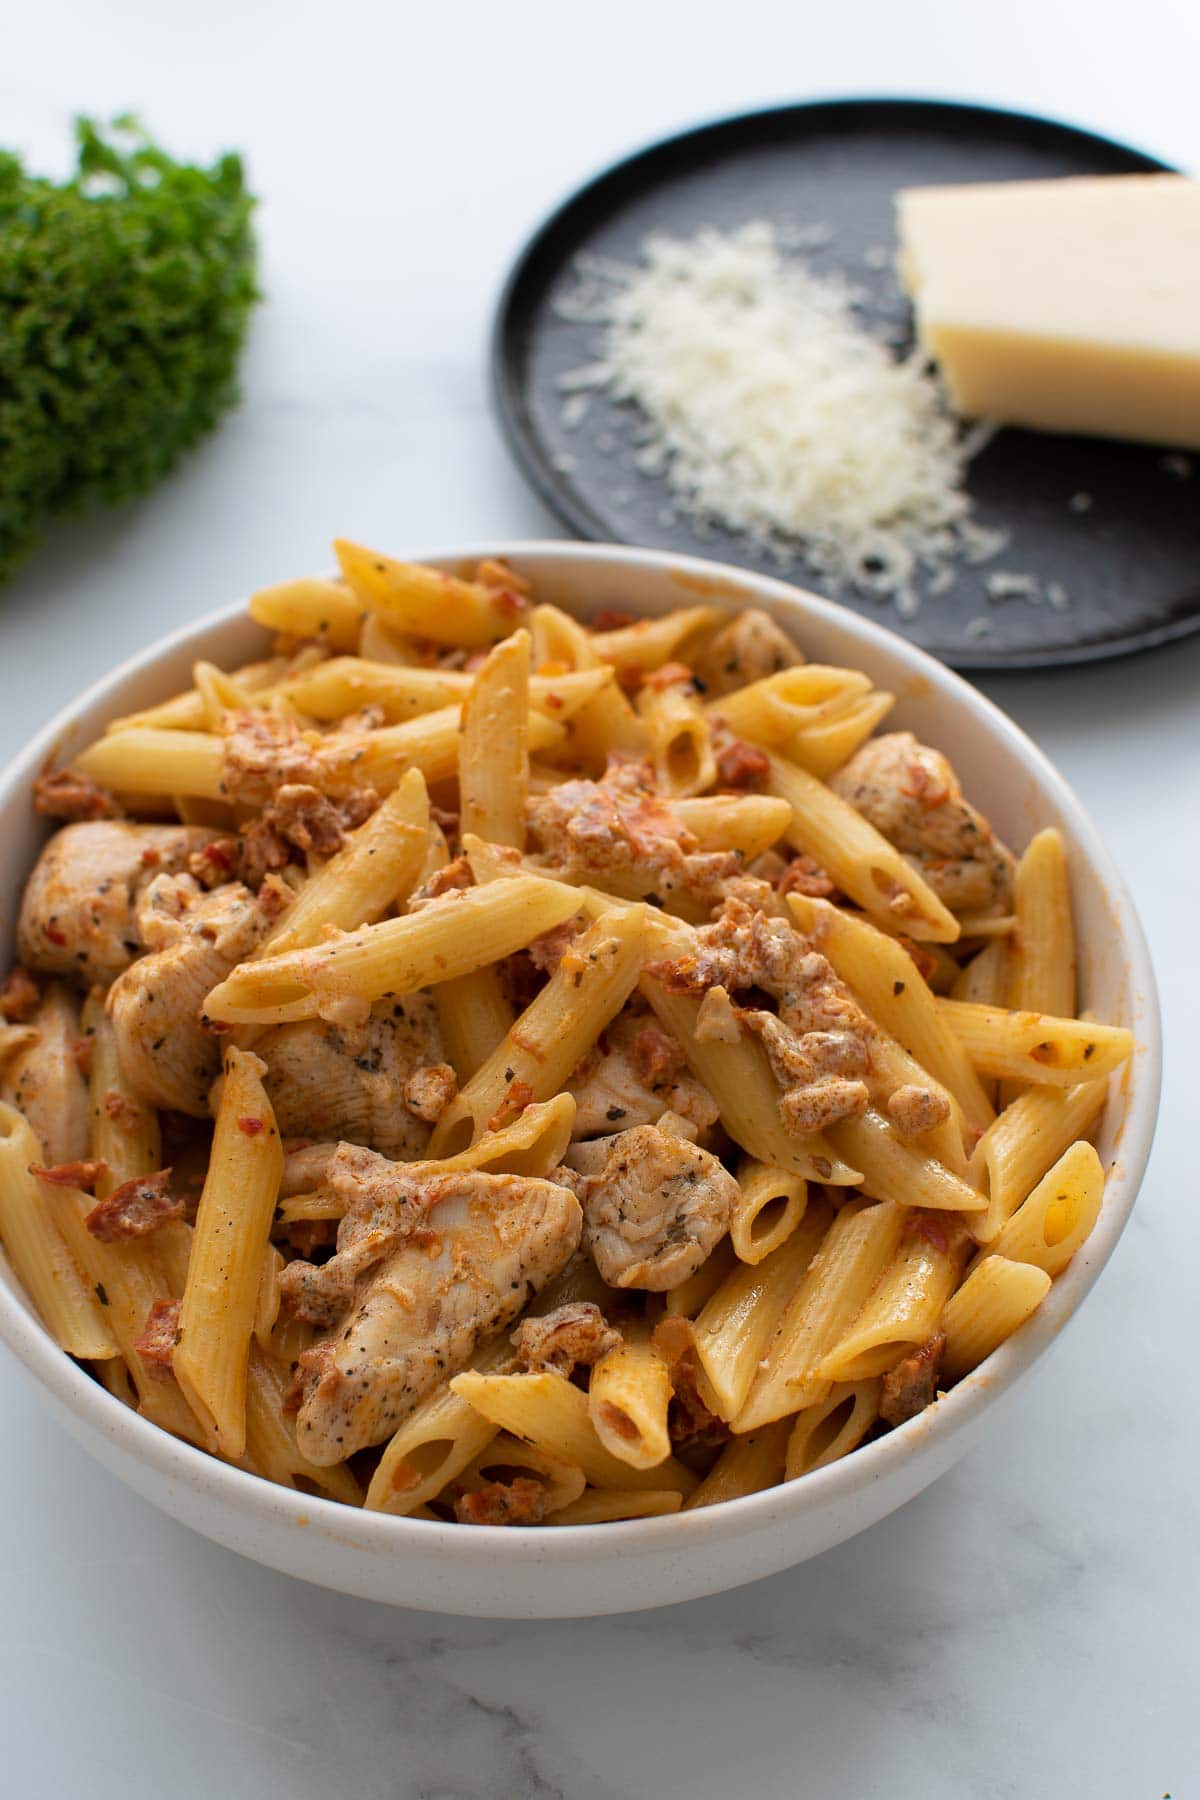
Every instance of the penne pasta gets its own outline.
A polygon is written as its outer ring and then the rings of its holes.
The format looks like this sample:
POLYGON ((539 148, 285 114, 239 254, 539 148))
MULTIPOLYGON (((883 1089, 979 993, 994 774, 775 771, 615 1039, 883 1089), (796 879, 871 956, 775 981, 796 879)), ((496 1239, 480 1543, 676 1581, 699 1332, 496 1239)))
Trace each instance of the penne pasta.
POLYGON ((800 765, 776 753, 769 753, 769 792, 789 801, 793 818, 786 834, 789 844, 812 857, 866 913, 917 940, 951 943, 959 937, 959 924, 916 870, 864 817, 800 765))
POLYGON ((897 1250, 904 1226, 905 1209, 892 1203, 868 1204, 852 1203, 844 1207, 831 1224, 796 1293, 784 1311, 767 1352, 767 1365, 756 1377, 744 1405, 732 1422, 735 1433, 743 1433, 824 1400, 833 1383, 820 1372, 826 1357, 856 1319, 897 1250))
POLYGON ((339 581, 317 578, 302 578, 260 590, 250 597, 248 607, 251 617, 271 630, 301 639, 314 639, 336 650, 357 651, 365 613, 363 602, 350 587, 339 581))
POLYGON ((266 1069, 257 1057, 230 1046, 225 1055, 224 1080, 209 1169, 200 1201, 179 1319, 179 1338, 174 1354, 175 1375, 187 1401, 220 1453, 236 1461, 245 1453, 247 1362, 256 1315, 260 1278, 283 1168, 283 1156, 273 1112, 260 1078, 266 1069))
POLYGON ((1081 1081, 1103 1080, 1131 1056, 1134 1038, 1129 1030, 1090 1022, 943 998, 936 1005, 979 1074, 987 1077, 1011 1079, 1028 1084, 1069 1086, 1081 1081))
POLYGON ((972 1176, 987 1188, 987 1210, 970 1221, 976 1240, 989 1245, 1039 1181, 1073 1143, 1090 1136, 1105 1106, 1107 1083, 1088 1081, 1066 1089, 1041 1086, 1030 1088, 1002 1112, 982 1137, 972 1157, 972 1176))
POLYGON ((779 1248, 759 1264, 738 1264, 707 1301, 694 1321, 692 1335, 697 1361, 705 1379, 714 1410, 727 1421, 737 1417, 761 1373, 768 1348, 779 1333, 787 1311, 794 1300, 832 1220, 832 1210, 824 1200, 811 1203, 800 1225, 779 1248))
POLYGON ((907 1142, 892 1125, 872 1108, 858 1118, 845 1120, 829 1128, 826 1135, 836 1151, 861 1169, 861 1189, 872 1198, 933 1210, 982 1214, 988 1206, 987 1197, 914 1143, 907 1142))
POLYGON ((118 1355, 118 1347, 105 1314, 103 1302, 81 1272, 55 1222, 46 1184, 31 1173, 31 1165, 42 1165, 42 1149, 29 1124, 16 1108, 0 1101, 0 1243, 48 1332, 63 1350, 80 1359, 103 1360, 118 1355))
POLYGON ((410 770, 360 828, 349 834, 344 844, 315 875, 310 876, 284 917, 266 938, 257 954, 275 956, 316 945, 330 927, 345 931, 378 921, 390 907, 407 898, 423 874, 429 846, 429 804, 425 781, 419 770, 410 770))
POLYGON ((122 1071, 111 1024, 100 991, 95 989, 84 1002, 80 1020, 90 1047, 89 1095, 91 1157, 103 1166, 95 1177, 95 1196, 101 1200, 125 1182, 154 1173, 163 1166, 161 1136, 156 1110, 147 1104, 122 1071))
POLYGON ((837 1383, 865 1381, 885 1373, 934 1334, 944 1307, 959 1279, 965 1258, 966 1236, 962 1229, 947 1228, 935 1214, 913 1214, 895 1254, 858 1316, 821 1362, 819 1373, 837 1383))
MULTIPOLYGON (((368 1488, 364 1503, 366 1509, 407 1516, 439 1495, 448 1484, 458 1478, 496 1437, 498 1427, 445 1384, 419 1405, 386 1445, 368 1488)), ((481 1349, 472 1361, 475 1371, 486 1374, 501 1368, 509 1359, 508 1343, 500 1339, 481 1349)))
POLYGON ((718 774, 708 719, 689 669, 680 664, 669 664, 648 677, 637 696, 636 708, 646 732, 647 748, 655 770, 656 782, 661 792, 670 797, 694 795, 715 783, 718 774))
POLYGON ((871 692, 870 678, 859 671, 808 662, 779 672, 735 690, 710 703, 709 713, 733 732, 763 747, 788 748, 799 733, 841 718, 871 692))
POLYGON ((878 1418, 881 1385, 878 1379, 836 1382, 824 1399, 798 1413, 787 1440, 784 1479, 791 1481, 839 1459, 857 1447, 878 1418))
POLYGON ((491 842, 523 849, 525 841, 525 811, 529 788, 529 759, 528 724, 530 637, 521 629, 493 648, 479 669, 463 705, 459 752, 460 828, 491 842))
POLYGON ((695 1477, 672 1456, 651 1468, 637 1469, 613 1456, 601 1442, 590 1419, 587 1396, 558 1373, 504 1375, 467 1372, 452 1379, 451 1390, 470 1404, 483 1417, 525 1441, 582 1469, 588 1482, 595 1487, 618 1489, 672 1489, 686 1495, 696 1484, 695 1477))
POLYGON ((241 964, 209 994, 204 1008, 209 1019, 229 1024, 286 1022, 315 1017, 350 1002, 369 1003, 382 997, 400 996, 494 962, 578 912, 579 900, 573 890, 536 876, 520 876, 485 888, 455 890, 417 912, 365 926, 314 946, 241 964))
POLYGON ((749 862, 771 848, 783 835, 792 816, 786 802, 771 795, 717 795, 676 797, 671 809, 696 839, 700 851, 737 850, 749 862))
POLYGON ((553 1526, 590 1525, 617 1521, 663 1516, 679 1512, 683 1495, 677 1490, 607 1490, 589 1487, 578 1500, 556 1511, 546 1522, 553 1526))
POLYGON ((744 1263, 757 1265, 787 1240, 804 1216, 808 1195, 807 1181, 793 1172, 761 1163, 752 1158, 742 1158, 737 1171, 740 1199, 730 1229, 730 1239, 737 1256, 744 1263))
POLYGON ((1009 948, 1006 940, 998 939, 987 944, 966 963, 954 980, 950 990, 951 997, 969 1003, 995 1006, 1004 1004, 1008 991, 1008 970, 1009 948))
POLYGON ((483 967, 437 985, 435 993, 442 1039, 460 1085, 466 1085, 508 1033, 513 1023, 513 1007, 505 996, 498 974, 493 967, 483 967))
POLYGON ((1091 1144, 1080 1140, 1064 1152, 1028 1195, 989 1246, 990 1253, 1015 1262, 1034 1264, 1052 1277, 1060 1274, 1087 1239, 1099 1215, 1103 1201, 1104 1173, 1098 1154, 1091 1144))
POLYGON ((1007 1003, 1010 1008, 1074 1018, 1076 1010, 1076 947, 1066 855, 1060 832, 1050 827, 1034 835, 1019 861, 1014 882, 1015 929, 1011 941, 1007 1003))
POLYGON ((777 1484, 784 1478, 785 1458, 790 1421, 781 1419, 742 1436, 731 1439, 708 1474, 684 1502, 684 1510, 693 1510, 745 1497, 777 1484))
POLYGON ((482 1452, 477 1455, 454 1483, 455 1494, 478 1494, 494 1482, 506 1487, 518 1479, 533 1480, 541 1491, 537 1497, 537 1515, 527 1521, 517 1518, 514 1523, 539 1523, 582 1498, 586 1485, 584 1474, 578 1467, 504 1432, 496 1434, 482 1452))
POLYGON ((895 696, 889 693, 874 690, 854 701, 836 716, 798 729, 787 743, 788 758, 820 780, 825 781, 848 761, 855 752, 872 734, 895 704, 895 696))
POLYGON ((636 1469, 653 1469, 671 1455, 667 1418, 672 1386, 668 1365, 651 1343, 649 1324, 644 1320, 630 1321, 623 1325, 623 1343, 603 1356, 592 1369, 587 1398, 589 1416, 601 1445, 620 1461, 636 1469))
POLYGON ((299 1451, 292 1422, 284 1410, 285 1394, 290 1377, 286 1368, 259 1348, 249 1350, 246 1391, 246 1445, 238 1464, 252 1474, 292 1489, 301 1483, 337 1501, 354 1506, 363 1506, 362 1488, 346 1463, 321 1468, 309 1462, 299 1451))
POLYGON ((695 1273, 664 1294, 666 1315, 687 1318, 694 1318, 739 1263, 730 1237, 721 1240, 695 1273))
POLYGON ((702 639, 724 621, 726 615, 721 608, 702 605, 674 611, 656 618, 641 619, 632 624, 590 634, 592 649, 602 662, 609 663, 621 671, 649 673, 672 661, 688 663, 692 652, 702 639))
POLYGON ((947 1304, 940 1322, 946 1337, 942 1374, 947 1382, 957 1381, 979 1365, 1032 1315, 1050 1290, 1051 1276, 1041 1268, 989 1254, 977 1264, 947 1304))
MULTIPOLYGON (((440 1118, 429 1147, 433 1156, 450 1156, 474 1143, 482 1133, 506 1122, 505 1114, 558 1093, 603 1029, 625 1003, 637 979, 643 948, 642 914, 632 909, 615 908, 601 915, 562 958, 555 973, 440 1118)), ((519 879, 472 891, 487 898, 519 885, 519 879)))
POLYGON ((465 580, 419 565, 398 561, 344 540, 335 540, 334 547, 345 583, 363 608, 378 613, 402 633, 439 644, 483 648, 509 635, 529 608, 516 588, 490 587, 480 582, 465 580))

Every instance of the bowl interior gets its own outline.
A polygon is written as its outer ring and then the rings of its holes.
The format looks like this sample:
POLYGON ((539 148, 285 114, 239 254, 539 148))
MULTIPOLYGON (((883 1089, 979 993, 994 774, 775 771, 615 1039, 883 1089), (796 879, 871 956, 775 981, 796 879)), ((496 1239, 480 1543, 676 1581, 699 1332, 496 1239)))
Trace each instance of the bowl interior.
MULTIPOLYGON (((1056 824, 1069 844, 1080 947, 1081 1004, 1134 1030, 1139 1048, 1122 1081, 1114 1083, 1098 1146, 1110 1173, 1103 1212, 1092 1237, 1028 1325, 924 1417, 796 1484, 683 1517, 559 1530, 547 1546, 544 1534, 456 1528, 353 1512, 288 1490, 270 1489, 271 1518, 325 1525, 331 1541, 376 1553, 398 1534, 417 1533, 427 1554, 482 1565, 503 1542, 505 1558, 527 1564, 530 1576, 591 1546, 650 1553, 681 1548, 849 1500, 901 1459, 918 1456, 940 1435, 955 1434, 1027 1369, 1073 1313, 1111 1252, 1130 1210, 1148 1153, 1157 1103, 1159 1030, 1152 976, 1141 931, 1127 894, 1085 813, 1051 765, 1010 721, 959 677, 869 621, 778 582, 690 559, 604 546, 545 543, 481 546, 419 558, 457 572, 469 569, 484 554, 502 553, 535 583, 537 594, 585 617, 606 606, 654 615, 681 605, 763 606, 790 630, 809 659, 859 667, 898 698, 884 729, 908 728, 949 755, 967 792, 1016 851, 1038 828, 1056 824)), ((260 654, 265 634, 236 607, 199 621, 103 679, 37 739, 0 780, 0 945, 7 961, 22 884, 48 828, 30 813, 29 783, 49 756, 67 756, 101 731, 109 718, 150 705, 189 685, 191 665, 201 655, 226 666, 260 654)), ((199 1485, 228 1509, 263 1512, 265 1484, 178 1443, 124 1408, 59 1353, 37 1323, 6 1266, 0 1270, 0 1331, 69 1415, 101 1429, 136 1459, 199 1485)))

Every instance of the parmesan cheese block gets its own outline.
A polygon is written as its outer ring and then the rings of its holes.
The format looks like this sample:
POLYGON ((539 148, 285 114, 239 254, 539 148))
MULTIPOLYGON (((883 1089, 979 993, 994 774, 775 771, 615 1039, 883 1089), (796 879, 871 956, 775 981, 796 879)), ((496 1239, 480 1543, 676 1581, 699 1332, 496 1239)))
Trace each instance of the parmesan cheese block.
POLYGON ((1148 175, 915 188, 898 194, 901 277, 914 302, 919 339, 939 365, 957 411, 968 417, 983 417, 1044 431, 1140 440, 1190 449, 1200 448, 1200 183, 1180 176, 1148 175))

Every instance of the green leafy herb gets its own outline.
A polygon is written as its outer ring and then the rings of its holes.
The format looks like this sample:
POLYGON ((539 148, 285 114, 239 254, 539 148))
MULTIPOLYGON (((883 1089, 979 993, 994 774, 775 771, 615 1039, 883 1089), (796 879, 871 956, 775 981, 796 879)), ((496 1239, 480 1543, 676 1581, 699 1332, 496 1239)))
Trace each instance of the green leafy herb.
POLYGON ((78 170, 62 185, 26 173, 17 157, 0 152, 0 580, 34 547, 47 516, 96 501, 114 504, 149 488, 237 401, 236 365, 256 290, 252 207, 239 157, 227 153, 208 169, 177 162, 150 141, 133 120, 123 116, 108 127, 77 120, 78 170))

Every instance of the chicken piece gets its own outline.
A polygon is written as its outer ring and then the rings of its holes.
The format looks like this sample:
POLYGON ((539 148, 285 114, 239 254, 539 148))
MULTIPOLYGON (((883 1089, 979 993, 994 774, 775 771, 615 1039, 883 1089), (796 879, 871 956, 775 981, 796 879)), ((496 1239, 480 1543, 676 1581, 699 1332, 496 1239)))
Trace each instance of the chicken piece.
POLYGON ((655 1125, 641 1125, 592 1144, 577 1145, 568 1153, 571 1165, 585 1177, 581 1187, 585 1240, 604 1282, 619 1288, 637 1287, 656 1292, 669 1290, 694 1273, 729 1227, 740 1192, 736 1180, 711 1153, 655 1125))
POLYGON ((191 878, 175 877, 148 890, 138 916, 143 935, 148 933, 157 946, 116 979, 107 1000, 122 1074, 147 1102, 197 1117, 209 1115, 208 1094, 220 1064, 220 1041, 203 1023, 203 1005, 210 990, 255 949, 278 915, 280 897, 266 885, 258 897, 238 882, 189 897, 180 883, 191 878), (183 906, 178 916, 172 916, 176 903, 183 906))
POLYGON ((591 1367, 605 1355, 622 1344, 622 1333, 607 1323, 598 1305, 589 1301, 568 1302, 543 1315, 523 1319, 511 1337, 518 1365, 529 1371, 553 1370, 569 1377, 577 1366, 591 1367))
POLYGON ((134 1342, 133 1349, 141 1361, 148 1375, 157 1380, 167 1380, 173 1377, 173 1352, 179 1341, 179 1323, 182 1301, 178 1299, 153 1301, 141 1334, 134 1342))
POLYGON ((528 826, 537 847, 548 863, 572 879, 592 879, 603 885, 606 872, 621 879, 621 891, 656 896, 662 903, 679 894, 703 914, 722 901, 724 881, 742 873, 743 859, 735 852, 699 853, 696 839, 656 789, 651 764, 612 758, 601 781, 566 780, 529 801, 528 826))
POLYGON ((41 990, 24 967, 16 965, 9 972, 0 986, 0 1019, 10 1023, 27 1023, 36 1011, 41 1001, 41 990))
MULTIPOLYGON (((356 1261, 353 1298, 340 1330, 300 1357, 301 1394, 296 1435, 303 1454, 318 1466, 329 1466, 391 1435, 423 1398, 467 1364, 480 1337, 510 1325, 537 1291, 563 1268, 579 1243, 583 1216, 572 1192, 546 1180, 471 1171, 422 1177, 414 1172, 425 1227, 368 1270, 356 1261)), ((337 1292, 343 1288, 342 1256, 355 1257, 355 1240, 361 1228, 356 1210, 339 1227, 337 1254, 309 1283, 325 1278, 337 1292)), ((365 1227, 379 1239, 387 1224, 376 1207, 365 1227)))
POLYGON ((946 1340, 945 1332, 939 1332, 884 1374, 879 1415, 885 1424, 895 1427, 914 1417, 931 1404, 936 1396, 946 1340))
POLYGON ((695 660, 695 667, 710 697, 719 697, 738 688, 804 662, 805 658, 789 636, 769 614, 759 609, 749 608, 740 612, 712 638, 695 660))
POLYGON ((578 1140, 624 1131, 634 1126, 655 1123, 668 1110, 692 1122, 701 1137, 715 1125, 720 1111, 706 1088, 687 1071, 682 1048, 644 1015, 628 1009, 610 1024, 567 1088, 577 1100, 572 1136, 578 1140))
POLYGON ((865 1079, 868 1056, 866 1042, 851 1031, 810 1031, 799 1035, 780 1018, 764 1010, 750 1009, 741 1014, 742 1025, 760 1038, 781 1091, 777 1107, 786 1130, 800 1136, 818 1133, 844 1120, 861 1117, 869 1105, 869 1091, 865 1079))
POLYGON ((398 1000, 377 1002, 363 1026, 345 1026, 319 1020, 280 1025, 265 1032, 255 1047, 269 1069, 264 1081, 282 1135, 344 1140, 373 1148, 388 1157, 410 1159, 420 1155, 430 1137, 430 1124, 407 1104, 412 1097, 421 1098, 420 1085, 408 1090, 420 1072, 447 1066, 434 1003, 429 994, 415 993, 398 1000))
POLYGON ((51 836, 26 884, 18 927, 18 949, 22 962, 35 971, 66 975, 84 985, 109 985, 144 948, 135 916, 142 891, 158 873, 186 869, 188 857, 217 834, 203 827, 140 825, 116 821, 93 821, 69 824, 51 836))
POLYGON ((347 832, 364 823, 377 807, 380 799, 372 788, 356 789, 335 801, 304 782, 282 785, 258 815, 245 826, 239 849, 240 877, 257 888, 267 873, 282 869, 301 852, 327 858, 343 848, 347 832))
POLYGON ((892 1091, 886 1103, 887 1115, 903 1137, 908 1138, 919 1136, 942 1125, 950 1116, 952 1110, 946 1093, 912 1084, 903 1084, 892 1091))
POLYGON ((830 785, 904 855, 949 909, 957 913, 998 913, 1010 906, 1015 863, 1012 854, 995 836, 989 822, 965 800, 954 769, 939 751, 920 744, 911 732, 896 732, 869 739, 830 781, 830 785))
POLYGON ((0 1083, 0 1099, 19 1108, 40 1142, 44 1166, 64 1165, 86 1160, 90 1146, 90 1108, 88 1088, 75 1054, 81 1031, 78 1003, 64 983, 50 983, 31 1022, 38 1035, 34 1042, 16 1052, 6 1063, 0 1083))

